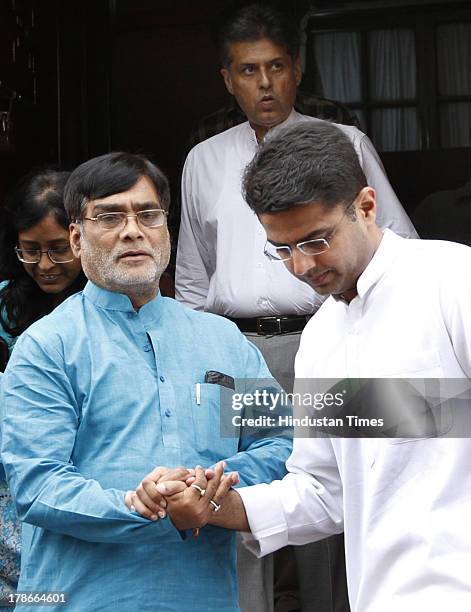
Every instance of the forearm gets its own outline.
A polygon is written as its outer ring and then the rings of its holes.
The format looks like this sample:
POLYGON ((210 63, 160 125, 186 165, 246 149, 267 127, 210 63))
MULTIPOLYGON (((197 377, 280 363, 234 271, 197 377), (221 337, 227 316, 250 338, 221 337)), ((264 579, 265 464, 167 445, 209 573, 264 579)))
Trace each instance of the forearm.
POLYGON ((286 473, 286 463, 292 451, 292 439, 281 438, 275 438, 263 439, 253 443, 241 452, 226 459, 227 471, 238 471, 240 478, 240 486, 249 486, 262 483, 268 483, 274 480, 282 479, 286 473))
POLYGON ((158 538, 162 543, 182 541, 182 536, 169 520, 151 521, 127 509, 124 500, 125 492, 115 489, 103 489, 96 480, 86 479, 71 466, 60 466, 54 463, 45 468, 44 461, 35 463, 28 469, 20 467, 20 463, 12 462, 7 452, 5 458, 8 462, 11 489, 15 499, 18 515, 21 520, 44 529, 91 542, 112 543, 132 543, 140 540, 144 542, 151 538, 158 538))
POLYGON ((209 524, 216 526, 238 531, 250 532, 250 528, 242 499, 237 490, 231 489, 222 501, 220 509, 217 513, 213 511, 210 517, 209 524))

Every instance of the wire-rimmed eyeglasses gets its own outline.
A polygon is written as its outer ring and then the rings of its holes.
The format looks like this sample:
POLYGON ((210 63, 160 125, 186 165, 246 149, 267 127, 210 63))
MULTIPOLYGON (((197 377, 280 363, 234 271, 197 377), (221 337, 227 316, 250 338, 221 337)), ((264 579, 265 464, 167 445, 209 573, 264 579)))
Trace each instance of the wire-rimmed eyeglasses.
MULTIPOLYGON (((293 246, 305 255, 312 256, 320 255, 330 249, 330 242, 346 215, 349 209, 352 207, 356 200, 356 197, 344 210, 343 214, 339 221, 329 233, 327 238, 318 238, 299 242, 293 246)), ((264 253, 270 261, 279 262, 287 261, 292 258, 292 247, 288 245, 275 245, 268 241, 267 241, 264 249, 264 253)))
POLYGON ((14 247, 15 252, 19 260, 23 263, 32 264, 36 264, 40 263, 42 254, 47 253, 48 257, 53 264, 64 264, 74 261, 74 257, 70 246, 68 244, 67 246, 52 248, 46 250, 34 249, 25 249, 17 247, 14 247))
POLYGON ((94 217, 84 217, 81 219, 96 222, 98 228, 105 230, 121 230, 124 228, 128 218, 135 218, 141 227, 154 228, 163 226, 168 212, 161 209, 148 209, 146 210, 139 211, 134 214, 130 214, 123 212, 112 212, 99 214, 94 217))

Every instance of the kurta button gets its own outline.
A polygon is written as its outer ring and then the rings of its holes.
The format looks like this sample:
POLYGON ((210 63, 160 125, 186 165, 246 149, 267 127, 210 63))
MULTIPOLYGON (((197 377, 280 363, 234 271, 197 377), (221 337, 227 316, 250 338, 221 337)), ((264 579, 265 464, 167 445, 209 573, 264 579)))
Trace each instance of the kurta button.
POLYGON ((144 351, 146 352, 150 352, 151 350, 151 346, 148 344, 146 344, 143 348, 144 351))
POLYGON ((162 383, 165 382, 165 378, 162 374, 159 378, 162 383))
POLYGON ((164 411, 166 412, 164 413, 166 417, 170 417, 171 415, 171 411, 168 409, 164 411))
POLYGON ((127 318, 130 319, 134 318, 134 313, 130 312, 128 313, 127 314, 127 318))

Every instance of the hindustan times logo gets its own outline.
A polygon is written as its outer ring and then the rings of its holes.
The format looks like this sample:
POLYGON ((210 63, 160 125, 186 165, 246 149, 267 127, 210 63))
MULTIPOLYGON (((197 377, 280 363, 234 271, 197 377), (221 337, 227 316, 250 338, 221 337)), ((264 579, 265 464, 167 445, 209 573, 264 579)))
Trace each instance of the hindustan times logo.
POLYGON ((287 407, 295 404, 299 406, 310 407, 318 411, 322 410, 325 408, 342 407, 344 404, 344 397, 348 391, 333 393, 329 392, 323 393, 289 393, 282 391, 273 392, 266 389, 260 390, 258 389, 251 393, 233 393, 232 398, 232 410, 239 411, 249 407, 258 407, 267 409, 273 411, 278 408, 287 407))

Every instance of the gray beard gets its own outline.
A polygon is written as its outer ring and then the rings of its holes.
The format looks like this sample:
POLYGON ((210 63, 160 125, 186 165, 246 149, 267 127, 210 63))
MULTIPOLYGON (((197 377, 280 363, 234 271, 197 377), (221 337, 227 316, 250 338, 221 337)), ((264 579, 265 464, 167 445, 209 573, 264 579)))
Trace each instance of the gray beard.
POLYGON ((162 274, 167 267, 170 255, 170 247, 168 239, 161 248, 152 249, 153 258, 138 275, 131 268, 127 269, 125 265, 115 262, 112 253, 101 248, 90 245, 82 234, 81 249, 81 259, 84 272, 88 279, 97 285, 107 290, 128 295, 151 298, 156 294, 162 274))

